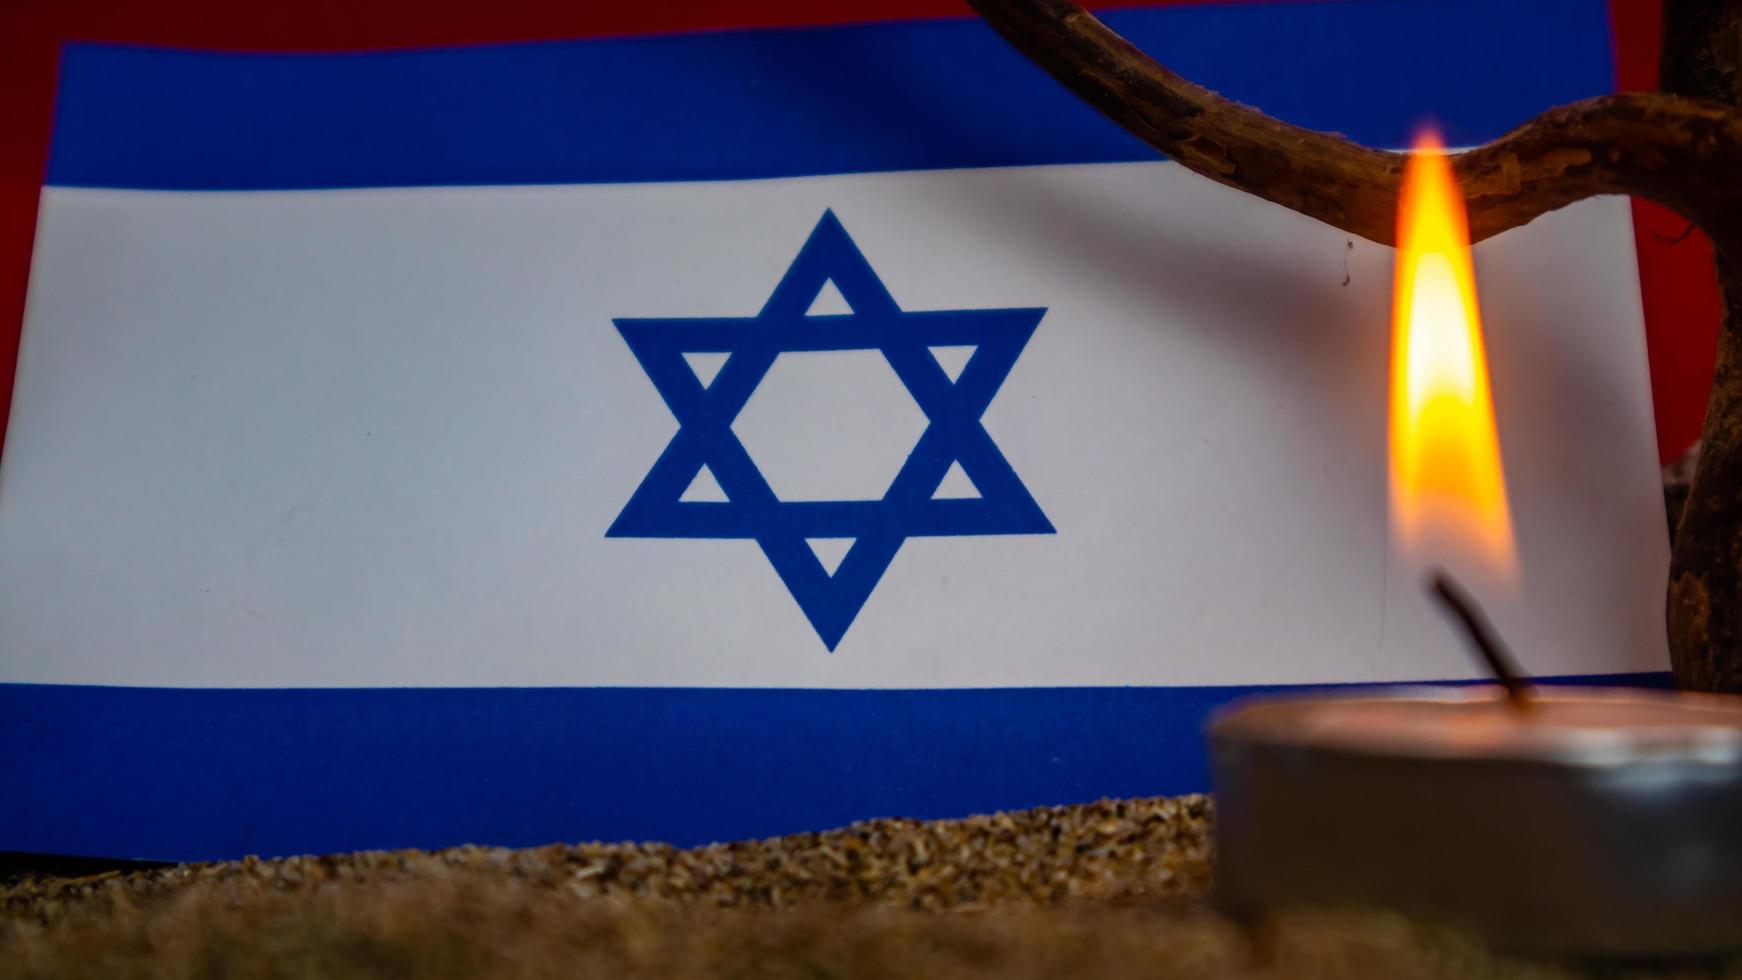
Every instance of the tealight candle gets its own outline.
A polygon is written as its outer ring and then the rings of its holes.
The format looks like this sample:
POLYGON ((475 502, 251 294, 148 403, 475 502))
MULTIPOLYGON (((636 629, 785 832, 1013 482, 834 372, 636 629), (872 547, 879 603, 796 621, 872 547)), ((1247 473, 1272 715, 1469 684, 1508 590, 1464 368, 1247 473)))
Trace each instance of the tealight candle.
POLYGON ((1217 870, 1220 899, 1232 912, 1249 914, 1305 904, 1385 907, 1477 930, 1505 948, 1564 953, 1630 955, 1703 953, 1742 948, 1742 708, 1730 699, 1674 692, 1568 689, 1534 695, 1525 711, 1494 690, 1413 690, 1364 695, 1278 697, 1241 702, 1212 720, 1209 732, 1218 803, 1217 870))

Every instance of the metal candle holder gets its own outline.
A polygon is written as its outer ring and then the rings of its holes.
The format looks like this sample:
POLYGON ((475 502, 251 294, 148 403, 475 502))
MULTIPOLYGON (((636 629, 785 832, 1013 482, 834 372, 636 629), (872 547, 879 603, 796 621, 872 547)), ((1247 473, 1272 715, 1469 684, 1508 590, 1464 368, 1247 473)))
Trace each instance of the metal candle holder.
POLYGON ((1502 689, 1404 689, 1248 698, 1213 716, 1208 729, 1217 798, 1217 881, 1221 905, 1240 916, 1299 906, 1380 907, 1475 930, 1502 948, 1562 954, 1637 956, 1703 954, 1742 949, 1742 708, 1730 699, 1709 695, 1612 689, 1531 690, 1469 598, 1442 576, 1433 591, 1464 623, 1502 689))

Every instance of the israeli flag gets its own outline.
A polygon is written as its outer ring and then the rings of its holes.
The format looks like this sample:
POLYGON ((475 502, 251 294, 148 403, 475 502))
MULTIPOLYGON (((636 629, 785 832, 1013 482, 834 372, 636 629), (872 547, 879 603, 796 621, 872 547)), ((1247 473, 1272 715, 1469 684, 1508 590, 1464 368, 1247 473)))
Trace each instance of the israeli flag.
MULTIPOLYGON (((689 844, 813 829, 880 815, 933 816, 1207 787, 1197 728, 1210 706, 1264 687, 1475 677, 1456 638, 1388 558, 1385 444, 1391 252, 1182 171, 1081 104, 975 20, 348 54, 266 54, 76 45, 66 49, 0 486, 0 798, 0 850, 186 859, 379 847, 634 838, 689 844)), ((1490 597, 1499 627, 1536 675, 1633 677, 1665 670, 1661 593, 1667 558, 1628 202, 1605 198, 1552 214, 1476 249, 1521 571, 1520 592, 1490 597)), ((1289 120, 1396 147, 1430 114, 1453 144, 1485 141, 1548 106, 1613 88, 1604 0, 1558 0, 1524 16, 1505 0, 1377 1, 1120 11, 1108 23, 1188 76, 1289 120)))

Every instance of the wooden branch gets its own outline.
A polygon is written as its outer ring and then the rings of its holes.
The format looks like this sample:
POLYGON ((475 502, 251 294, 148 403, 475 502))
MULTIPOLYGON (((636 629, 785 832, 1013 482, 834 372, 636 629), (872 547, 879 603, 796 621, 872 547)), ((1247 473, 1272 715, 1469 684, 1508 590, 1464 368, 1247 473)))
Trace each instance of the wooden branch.
POLYGON ((1738 41, 1742 41, 1742 4, 1732 0, 1663 0, 1661 28, 1660 89, 1664 92, 1736 105, 1742 93, 1742 65, 1739 61, 1738 41))
MULTIPOLYGON (((1715 369, 1694 477, 1675 536, 1666 609, 1672 663, 1678 685, 1697 690, 1742 692, 1742 509, 1742 241, 1733 228, 1707 226, 1713 238, 1722 313, 1715 369)), ((1742 0, 1667 0, 1663 9, 1663 46, 1660 71, 1661 85, 1666 92, 1733 105, 1742 102, 1742 0)))
MULTIPOLYGON (((968 0, 987 21, 1033 61, 1116 122, 1188 169, 1381 244, 1392 244, 1403 154, 1362 147, 1339 136, 1289 125, 1192 83, 1157 63, 1070 0, 968 0)), ((1727 176, 1742 173, 1742 118, 1723 104, 1656 93, 1620 93, 1554 108, 1493 142, 1454 156, 1454 166, 1467 196, 1472 238, 1478 241, 1585 198, 1607 194, 1632 194, 1656 200, 1703 224, 1731 220, 1742 211, 1742 183, 1727 176)))

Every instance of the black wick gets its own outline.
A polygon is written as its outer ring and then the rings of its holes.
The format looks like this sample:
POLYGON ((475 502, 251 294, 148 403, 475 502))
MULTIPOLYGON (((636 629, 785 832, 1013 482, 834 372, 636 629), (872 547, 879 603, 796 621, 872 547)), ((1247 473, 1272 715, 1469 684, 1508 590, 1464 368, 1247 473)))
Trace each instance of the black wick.
POLYGON ((1492 625, 1469 594, 1443 568, 1431 572, 1429 583, 1430 591, 1462 625, 1472 645, 1494 677, 1504 689, 1510 704, 1521 711, 1530 708, 1530 683, 1498 637, 1492 625))

